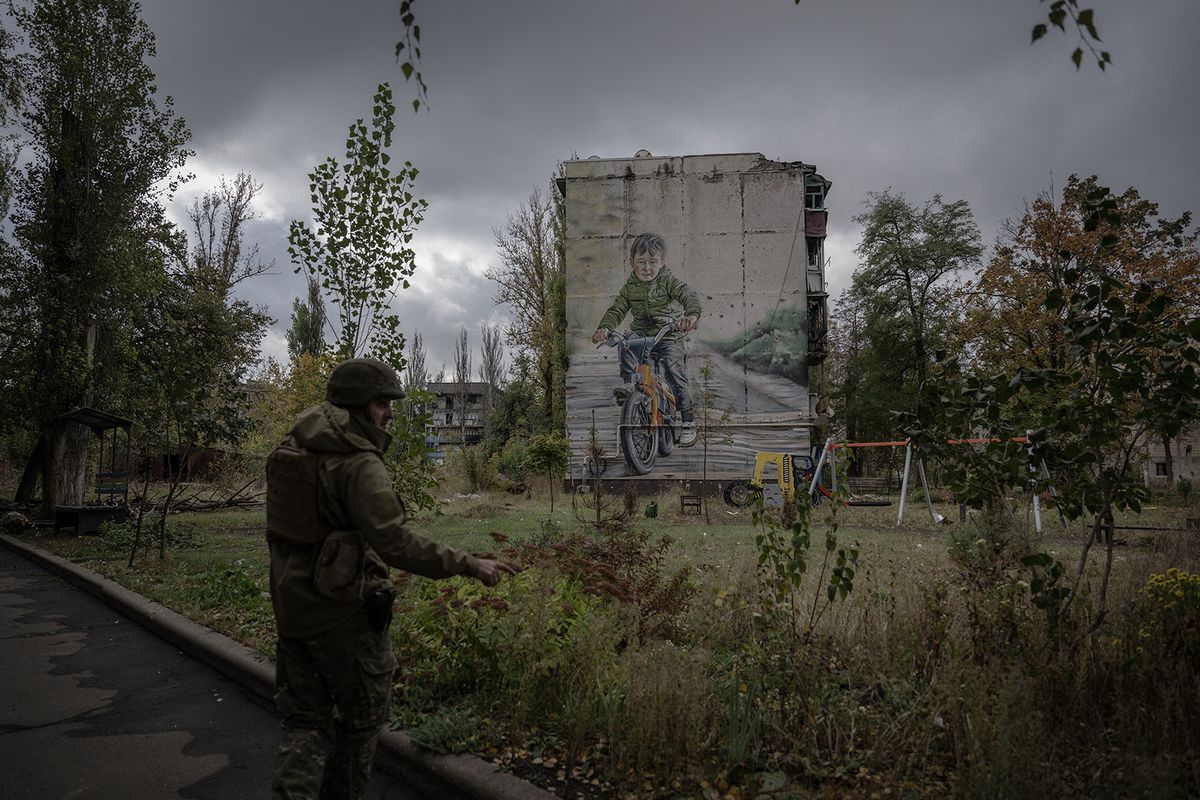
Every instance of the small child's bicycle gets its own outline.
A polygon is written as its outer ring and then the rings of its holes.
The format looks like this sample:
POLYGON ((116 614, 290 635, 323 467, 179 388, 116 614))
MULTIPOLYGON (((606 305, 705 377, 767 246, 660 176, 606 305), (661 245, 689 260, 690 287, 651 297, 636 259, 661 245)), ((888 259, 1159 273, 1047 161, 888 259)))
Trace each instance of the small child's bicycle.
POLYGON ((616 346, 623 361, 627 351, 637 357, 638 365, 631 385, 618 387, 614 392, 617 405, 622 408, 619 438, 621 451, 631 471, 638 475, 644 475, 653 469, 658 456, 668 456, 674 450, 679 434, 677 400, 659 375, 658 359, 653 356, 653 351, 666 334, 676 329, 676 323, 672 321, 660 329, 654 337, 634 332, 609 332, 607 338, 597 346, 616 346))

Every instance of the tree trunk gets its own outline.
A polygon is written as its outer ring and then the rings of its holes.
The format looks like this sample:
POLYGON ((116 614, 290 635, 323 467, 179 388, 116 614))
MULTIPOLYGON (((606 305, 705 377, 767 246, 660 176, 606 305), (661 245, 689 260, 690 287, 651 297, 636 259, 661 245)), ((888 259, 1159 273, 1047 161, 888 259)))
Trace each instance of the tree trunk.
POLYGON ((1166 475, 1166 488, 1169 489, 1175 485, 1175 476, 1174 471, 1173 456, 1171 448, 1172 441, 1170 435, 1162 434, 1162 443, 1164 451, 1166 475))
POLYGON ((39 438, 25 465, 14 499, 18 503, 32 503, 43 467, 46 437, 44 431, 39 438))
MULTIPOLYGON (((63 423, 50 421, 42 434, 46 441, 45 456, 42 460, 42 484, 43 488, 42 511, 44 516, 52 518, 55 505, 82 505, 84 498, 84 485, 92 431, 87 427, 73 422, 63 423)), ((82 406, 90 406, 94 401, 94 377, 92 373, 95 349, 99 332, 96 320, 89 320, 84 330, 84 346, 88 378, 81 402, 82 406)))
POLYGON ((43 514, 48 517, 53 516, 55 505, 81 505, 83 501, 84 482, 91 432, 87 427, 74 423, 62 425, 51 424, 47 429, 48 457, 43 459, 42 469, 43 501, 42 506, 43 514))
MULTIPOLYGON (((164 503, 160 522, 159 557, 161 561, 166 559, 166 546, 168 518, 178 488, 191 450, 191 445, 183 445, 178 424, 176 424, 177 438, 180 443, 180 454, 177 468, 170 473, 170 481, 167 498, 164 503)), ((168 427, 168 435, 166 439, 169 451, 170 436, 168 427)))

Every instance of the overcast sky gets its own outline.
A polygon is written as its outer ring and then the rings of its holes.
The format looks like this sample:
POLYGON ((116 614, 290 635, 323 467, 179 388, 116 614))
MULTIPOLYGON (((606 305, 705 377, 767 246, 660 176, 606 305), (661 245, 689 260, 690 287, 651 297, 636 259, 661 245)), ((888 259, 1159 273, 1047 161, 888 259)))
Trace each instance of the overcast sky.
POLYGON ((242 170, 264 184, 257 220, 247 232, 278 269, 244 287, 243 296, 266 306, 277 321, 263 345, 266 353, 286 359, 283 341, 293 298, 304 292, 285 251, 288 220, 309 217, 307 173, 326 156, 341 158, 347 125, 369 114, 376 84, 391 80, 401 107, 393 155, 418 166, 417 193, 431 204, 415 240, 418 271, 396 305, 405 332, 422 331, 432 373, 451 362, 457 327, 467 325, 477 350, 480 322, 502 322, 507 316, 482 273, 495 261, 493 233, 536 187, 546 188, 557 161, 573 156, 629 157, 643 147, 657 156, 742 152, 813 164, 834 184, 829 202, 829 279, 834 295, 849 282, 859 231, 852 221, 869 191, 892 187, 919 203, 936 193, 969 202, 990 245, 1002 220, 1018 215, 1025 201, 1072 173, 1095 174, 1116 190, 1133 185, 1171 217, 1197 206, 1200 49, 1191 41, 1200 27, 1200 5, 1193 0, 1089 1, 1114 64, 1103 74, 1087 58, 1078 73, 1068 59, 1077 37, 1053 32, 1031 47, 1030 28, 1045 17, 1046 5, 1035 0, 801 0, 513 0, 417 0, 430 111, 413 115, 393 51, 402 33, 397 0, 143 0, 143 15, 157 36, 158 54, 151 67, 192 130, 194 180, 176 198, 180 204, 242 170))

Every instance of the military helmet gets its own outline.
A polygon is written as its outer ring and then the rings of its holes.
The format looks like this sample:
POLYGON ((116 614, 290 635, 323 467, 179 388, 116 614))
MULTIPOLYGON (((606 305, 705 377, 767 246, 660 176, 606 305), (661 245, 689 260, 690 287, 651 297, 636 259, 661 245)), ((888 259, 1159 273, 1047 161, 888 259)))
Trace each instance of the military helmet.
POLYGON ((375 358, 352 358, 339 363, 332 372, 327 385, 326 398, 332 404, 343 407, 363 407, 375 400, 386 399, 390 400, 406 397, 395 370, 387 363, 375 358))

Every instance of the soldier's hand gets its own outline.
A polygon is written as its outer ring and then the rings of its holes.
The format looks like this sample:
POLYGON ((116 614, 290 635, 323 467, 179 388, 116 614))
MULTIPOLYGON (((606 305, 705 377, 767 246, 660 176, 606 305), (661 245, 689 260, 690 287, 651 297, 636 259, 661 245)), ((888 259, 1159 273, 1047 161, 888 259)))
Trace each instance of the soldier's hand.
POLYGON ((607 339, 609 331, 607 328, 599 328, 594 333, 591 340, 593 344, 599 344, 607 339))
POLYGON ((682 316, 677 322, 676 327, 678 331, 685 332, 696 329, 698 326, 698 321, 696 317, 690 316, 682 316))
POLYGON ((500 581, 503 573, 507 573, 511 575, 517 574, 518 570, 513 566, 503 562, 489 559, 479 559, 475 577, 486 586, 496 586, 500 581))

